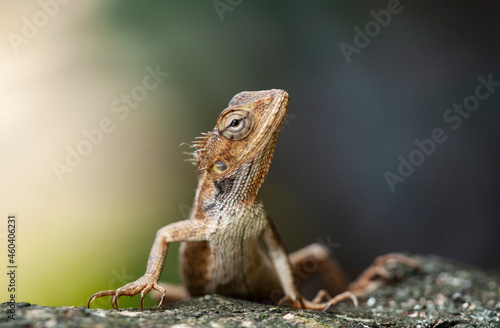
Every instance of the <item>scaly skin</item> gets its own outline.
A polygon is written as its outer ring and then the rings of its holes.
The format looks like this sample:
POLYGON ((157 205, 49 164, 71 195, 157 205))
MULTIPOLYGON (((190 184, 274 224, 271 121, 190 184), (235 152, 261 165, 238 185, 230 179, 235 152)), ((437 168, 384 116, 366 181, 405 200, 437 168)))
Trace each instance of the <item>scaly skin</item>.
POLYGON ((273 89, 265 91, 242 92, 233 97, 228 106, 220 115, 214 130, 197 139, 194 144, 196 148, 191 160, 198 170, 198 186, 189 219, 167 225, 158 231, 148 260, 146 273, 139 279, 116 290, 98 292, 89 299, 88 306, 97 298, 112 295, 112 306, 118 308, 118 297, 125 295, 132 296, 141 292, 141 309, 146 294, 153 288, 161 293, 160 307, 167 296, 167 290, 158 283, 165 261, 169 244, 175 242, 181 242, 181 263, 183 280, 188 293, 193 296, 215 293, 228 296, 252 300, 275 300, 277 295, 284 295, 282 301, 289 301, 293 307, 322 310, 349 297, 356 303, 354 294, 345 292, 332 299, 322 291, 313 302, 304 299, 299 292, 293 276, 293 268, 279 234, 268 216, 258 193, 270 167, 277 139, 285 118, 289 104, 289 96, 285 91, 273 89), (260 239, 267 245, 267 251, 261 246, 260 239))

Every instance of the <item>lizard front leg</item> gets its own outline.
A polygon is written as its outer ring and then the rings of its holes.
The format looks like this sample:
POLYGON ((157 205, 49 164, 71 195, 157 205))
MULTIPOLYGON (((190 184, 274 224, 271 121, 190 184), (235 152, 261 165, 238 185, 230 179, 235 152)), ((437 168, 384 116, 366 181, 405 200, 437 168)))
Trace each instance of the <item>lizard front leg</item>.
POLYGON ((330 297, 326 291, 321 290, 313 301, 309 301, 303 297, 298 290, 295 280, 294 280, 292 267, 284 245, 279 234, 270 218, 268 218, 269 224, 264 230, 262 237, 268 247, 269 254, 278 276, 285 296, 280 302, 287 301, 295 308, 311 309, 316 310, 324 310, 338 303, 350 298, 357 307, 357 299, 354 294, 348 291, 344 292, 325 302, 321 302, 322 299, 330 297))
POLYGON ((144 300, 145 295, 152 289, 154 289, 161 293, 161 299, 158 308, 163 304, 166 294, 165 289, 158 284, 158 282, 164 266, 169 244, 173 242, 189 242, 206 240, 206 228, 203 226, 204 220, 185 220, 170 224, 158 230, 148 260, 146 273, 140 278, 116 290, 101 291, 94 294, 88 301, 88 307, 90 308, 91 303, 97 298, 105 296, 112 296, 111 302, 113 307, 118 309, 118 298, 124 295, 129 296, 133 296, 140 292, 141 294, 141 310, 143 310, 144 300))

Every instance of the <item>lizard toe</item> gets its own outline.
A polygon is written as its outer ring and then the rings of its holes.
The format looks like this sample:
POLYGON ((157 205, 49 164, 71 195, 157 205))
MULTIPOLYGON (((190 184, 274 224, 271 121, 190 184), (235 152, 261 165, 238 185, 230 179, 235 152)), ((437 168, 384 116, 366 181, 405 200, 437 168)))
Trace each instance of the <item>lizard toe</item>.
POLYGON ((117 292, 114 290, 110 290, 106 291, 102 291, 98 292, 91 296, 91 297, 88 302, 87 306, 89 309, 91 305, 95 299, 106 296, 114 295, 117 292))
POLYGON ((166 293, 164 289, 156 283, 152 277, 148 276, 143 276, 135 281, 115 290, 102 291, 94 294, 88 301, 88 306, 90 309, 90 306, 94 300, 100 297, 108 296, 112 296, 111 301, 111 306, 115 309, 119 310, 119 298, 122 296, 133 296, 141 292, 141 310, 145 309, 144 308, 144 301, 145 295, 153 289, 159 291, 162 295, 162 299, 160 303, 160 307, 162 304, 166 293))

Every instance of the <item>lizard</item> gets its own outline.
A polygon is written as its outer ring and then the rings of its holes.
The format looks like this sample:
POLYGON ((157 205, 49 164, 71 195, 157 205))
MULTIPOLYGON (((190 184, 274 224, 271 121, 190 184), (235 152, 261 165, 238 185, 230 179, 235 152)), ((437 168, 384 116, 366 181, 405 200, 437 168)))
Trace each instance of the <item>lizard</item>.
POLYGON ((285 90, 274 89, 253 92, 246 91, 236 94, 219 116, 213 130, 195 139, 193 143, 194 151, 189 159, 197 168, 198 182, 194 202, 188 219, 172 223, 158 230, 149 257, 145 274, 137 280, 117 289, 97 292, 88 301, 89 308, 96 298, 111 296, 112 307, 119 310, 119 297, 141 294, 141 309, 144 309, 144 296, 153 289, 160 293, 158 309, 167 301, 180 301, 193 296, 216 294, 257 301, 269 300, 280 305, 287 302, 294 308, 324 310, 349 298, 357 306, 357 298, 377 276, 388 277, 388 272, 383 266, 394 259, 418 269, 417 260, 398 254, 383 256, 350 286, 336 261, 331 258, 325 246, 313 244, 292 254, 288 253, 274 223, 267 213, 258 192, 269 170, 278 137, 284 123, 289 105, 289 95, 285 90), (169 245, 175 242, 181 242, 180 254, 181 270, 184 287, 161 284, 159 279, 163 269, 169 245), (309 275, 298 275, 309 264, 314 263, 331 293, 321 289, 313 300, 309 300, 302 296, 298 288, 298 283, 309 275), (332 291, 338 294, 332 298, 332 291))

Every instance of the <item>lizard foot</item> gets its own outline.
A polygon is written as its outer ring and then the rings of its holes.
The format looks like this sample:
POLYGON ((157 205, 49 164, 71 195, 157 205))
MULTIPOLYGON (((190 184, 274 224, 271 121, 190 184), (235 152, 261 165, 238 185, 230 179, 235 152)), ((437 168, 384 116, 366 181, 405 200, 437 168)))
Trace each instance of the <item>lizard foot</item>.
POLYGON ((306 300, 300 295, 296 296, 293 300, 292 297, 288 296, 283 297, 278 303, 280 307, 285 301, 291 304, 293 308, 298 309, 305 309, 326 311, 331 307, 345 300, 350 299, 353 303, 355 307, 358 307, 358 301, 356 297, 352 292, 348 291, 339 294, 332 298, 329 293, 324 290, 320 290, 315 298, 311 301, 306 300))
POLYGON ((139 279, 120 288, 116 290, 101 291, 96 293, 89 299, 88 304, 88 309, 95 299, 106 296, 112 296, 111 300, 111 304, 113 308, 119 309, 118 301, 121 296, 133 296, 140 292, 141 294, 141 310, 145 309, 144 308, 144 298, 147 293, 153 289, 161 293, 161 298, 157 310, 161 307, 165 299, 166 292, 164 288, 159 285, 151 276, 145 275, 139 279))
POLYGON ((358 296, 366 294, 379 286, 381 281, 388 281, 396 277, 387 269, 392 265, 401 264, 413 269, 417 272, 421 272, 422 268, 417 260, 402 254, 396 253, 391 253, 389 254, 383 255, 376 258, 372 265, 371 265, 366 269, 361 274, 350 286, 351 291, 358 296))

